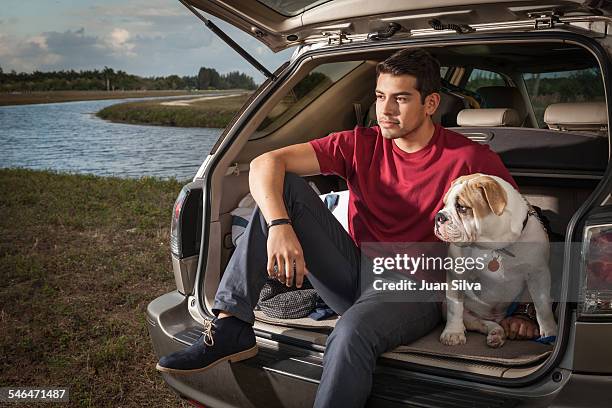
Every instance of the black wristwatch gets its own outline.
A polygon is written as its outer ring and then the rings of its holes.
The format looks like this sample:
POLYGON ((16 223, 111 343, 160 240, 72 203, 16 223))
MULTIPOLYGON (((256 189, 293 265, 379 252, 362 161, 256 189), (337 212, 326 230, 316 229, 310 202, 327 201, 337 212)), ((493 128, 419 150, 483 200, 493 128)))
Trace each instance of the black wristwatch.
POLYGON ((282 218, 278 219, 275 219, 269 222, 267 226, 269 228, 273 226, 278 225, 291 224, 291 220, 287 218, 282 218))
POLYGON ((512 316, 522 316, 528 318, 536 323, 537 321, 536 311, 534 306, 533 303, 522 303, 517 306, 517 307, 512 316))

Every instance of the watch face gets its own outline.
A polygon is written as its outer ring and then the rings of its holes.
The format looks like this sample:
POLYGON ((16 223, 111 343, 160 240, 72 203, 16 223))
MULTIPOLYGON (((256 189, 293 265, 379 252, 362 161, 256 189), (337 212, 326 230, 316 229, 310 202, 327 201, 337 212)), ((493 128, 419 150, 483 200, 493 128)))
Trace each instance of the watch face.
POLYGON ((535 318, 536 316, 536 312, 535 308, 533 304, 528 304, 527 310, 528 308, 528 314, 531 316, 529 317, 535 318))
POLYGON ((529 303, 522 305, 521 310, 522 308, 521 312, 525 314, 527 316, 532 319, 535 319, 536 315, 534 306, 530 303, 529 303))
POLYGON ((515 314, 522 315, 529 318, 533 320, 535 320, 536 316, 535 309, 534 305, 530 303, 525 303, 527 304, 520 304, 517 308, 515 314))

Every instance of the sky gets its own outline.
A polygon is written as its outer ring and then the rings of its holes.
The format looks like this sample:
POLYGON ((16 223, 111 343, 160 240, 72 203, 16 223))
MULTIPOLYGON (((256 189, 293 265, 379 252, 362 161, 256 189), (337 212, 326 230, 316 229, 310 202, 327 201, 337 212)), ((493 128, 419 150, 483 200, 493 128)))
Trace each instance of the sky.
MULTIPOLYGON (((240 71, 253 76, 257 83, 262 82, 264 78, 261 74, 214 34, 194 15, 177 0, 0 0, 0 67, 6 72, 12 70, 19 72, 100 69, 105 66, 141 76, 196 75, 201 66, 214 68, 221 73, 240 71)), ((291 56, 292 50, 286 50, 276 54, 254 38, 215 18, 210 19, 272 72, 291 56)))

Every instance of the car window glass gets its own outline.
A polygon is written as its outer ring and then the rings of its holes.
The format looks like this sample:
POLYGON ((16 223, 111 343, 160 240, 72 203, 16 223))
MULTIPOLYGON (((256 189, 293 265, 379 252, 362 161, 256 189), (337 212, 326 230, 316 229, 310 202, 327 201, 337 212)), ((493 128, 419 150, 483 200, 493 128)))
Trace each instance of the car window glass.
POLYGON ((539 127, 545 127, 544 119, 544 113, 547 107, 553 103, 574 102, 599 102, 605 100, 603 83, 599 69, 594 67, 587 69, 555 72, 535 73, 524 73, 523 76, 539 127))
POLYGON ((440 69, 440 77, 442 78, 446 78, 446 74, 448 73, 449 69, 449 67, 445 66, 441 66, 440 69))
POLYGON ((312 71, 295 85, 287 95, 272 109, 268 115, 259 126, 252 139, 260 137, 277 129, 284 124, 334 84, 358 66, 364 61, 350 61, 325 64, 319 66, 312 71))
POLYGON ((473 69, 464 88, 470 91, 475 92, 480 88, 486 86, 506 86, 506 83, 501 75, 495 72, 477 69, 473 69))

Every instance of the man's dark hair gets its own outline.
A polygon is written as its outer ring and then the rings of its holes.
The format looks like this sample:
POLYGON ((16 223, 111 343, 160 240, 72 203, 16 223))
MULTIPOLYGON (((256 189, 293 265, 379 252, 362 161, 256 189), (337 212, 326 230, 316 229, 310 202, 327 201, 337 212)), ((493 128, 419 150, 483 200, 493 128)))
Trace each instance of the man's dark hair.
POLYGON ((385 60, 377 64, 376 71, 377 78, 382 73, 394 75, 410 75, 416 78, 416 89, 421 93, 421 103, 424 103, 426 97, 432 93, 439 92, 441 86, 439 62, 425 50, 417 48, 411 48, 398 51, 385 60))

